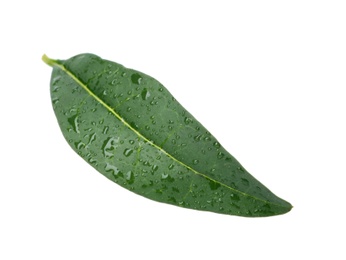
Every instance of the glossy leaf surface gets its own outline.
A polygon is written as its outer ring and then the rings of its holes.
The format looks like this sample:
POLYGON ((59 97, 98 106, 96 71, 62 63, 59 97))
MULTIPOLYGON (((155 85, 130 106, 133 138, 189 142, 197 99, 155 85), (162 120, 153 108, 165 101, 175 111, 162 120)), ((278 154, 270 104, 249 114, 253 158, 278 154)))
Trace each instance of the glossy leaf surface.
POLYGON ((81 54, 66 60, 53 60, 44 55, 43 60, 53 68, 51 80, 51 96, 54 110, 64 137, 72 148, 94 168, 111 180, 133 192, 154 200, 183 207, 220 213, 252 217, 277 215, 288 212, 292 206, 287 202, 277 197, 247 172, 196 119, 182 107, 161 83, 146 74, 127 68, 117 63, 105 60, 93 54, 81 54))

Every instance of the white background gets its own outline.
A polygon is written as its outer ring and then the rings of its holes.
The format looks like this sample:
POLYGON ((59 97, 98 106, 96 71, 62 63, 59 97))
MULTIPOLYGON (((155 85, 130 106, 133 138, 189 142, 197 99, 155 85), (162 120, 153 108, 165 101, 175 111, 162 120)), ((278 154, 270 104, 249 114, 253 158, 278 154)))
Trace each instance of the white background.
POLYGON ((1 136, 0 195, 0 259, 207 259, 346 259, 345 239, 346 197, 345 193, 346 123, 346 7, 344 1, 133 1, 61 1, 2 1, 0 5, 0 89, 1 136), (151 75, 163 83, 184 106, 258 179, 278 195, 294 205, 292 212, 282 216, 252 219, 184 209, 151 201, 136 195, 111 182, 98 173, 73 152, 63 138, 52 109, 49 91, 51 69, 40 60, 44 52, 51 58, 66 59, 83 52, 90 52, 151 75))

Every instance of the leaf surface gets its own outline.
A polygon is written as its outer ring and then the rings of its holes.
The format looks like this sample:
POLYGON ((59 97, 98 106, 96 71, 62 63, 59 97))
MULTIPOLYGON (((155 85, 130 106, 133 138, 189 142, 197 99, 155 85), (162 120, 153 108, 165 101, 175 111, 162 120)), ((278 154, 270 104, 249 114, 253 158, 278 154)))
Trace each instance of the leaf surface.
POLYGON ((160 82, 145 74, 104 59, 92 54, 81 54, 66 60, 53 60, 44 55, 43 60, 53 68, 51 80, 51 97, 55 113, 62 132, 69 145, 85 160, 106 177, 127 189, 150 199, 183 207, 226 214, 252 217, 278 215, 288 212, 293 206, 276 196, 247 172, 234 157, 227 152, 210 132, 206 129, 187 111, 183 108, 160 82))

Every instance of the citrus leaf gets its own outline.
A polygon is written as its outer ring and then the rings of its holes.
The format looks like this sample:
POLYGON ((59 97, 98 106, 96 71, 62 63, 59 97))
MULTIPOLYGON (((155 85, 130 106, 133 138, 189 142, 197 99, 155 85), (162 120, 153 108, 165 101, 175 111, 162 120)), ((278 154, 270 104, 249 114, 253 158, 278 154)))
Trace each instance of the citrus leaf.
POLYGON ((247 172, 233 156, 229 154, 213 136, 187 111, 183 108, 161 83, 146 74, 125 67, 117 63, 105 60, 93 54, 81 54, 66 60, 53 60, 44 55, 43 60, 53 68, 51 80, 51 97, 55 113, 63 135, 71 147, 92 166, 106 177, 127 189, 150 199, 183 207, 226 214, 252 217, 278 215, 288 212, 293 206, 276 196, 247 172))

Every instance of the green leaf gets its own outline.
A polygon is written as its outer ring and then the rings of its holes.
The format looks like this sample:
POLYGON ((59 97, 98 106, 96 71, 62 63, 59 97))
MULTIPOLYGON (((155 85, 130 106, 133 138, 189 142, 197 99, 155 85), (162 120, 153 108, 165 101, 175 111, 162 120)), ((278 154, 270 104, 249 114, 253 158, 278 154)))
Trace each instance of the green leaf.
POLYGON ((211 134, 187 111, 183 108, 161 83, 146 74, 125 67, 117 63, 105 60, 92 54, 81 54, 66 60, 53 60, 44 55, 42 60, 53 67, 51 82, 51 97, 55 113, 62 132, 69 145, 85 160, 106 177, 127 189, 150 199, 183 207, 226 214, 252 217, 278 215, 288 212, 293 206, 276 196, 247 172, 233 156, 229 154, 211 134))

